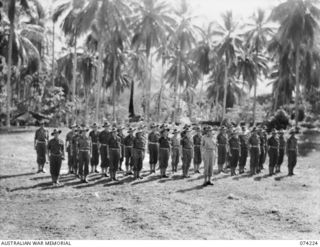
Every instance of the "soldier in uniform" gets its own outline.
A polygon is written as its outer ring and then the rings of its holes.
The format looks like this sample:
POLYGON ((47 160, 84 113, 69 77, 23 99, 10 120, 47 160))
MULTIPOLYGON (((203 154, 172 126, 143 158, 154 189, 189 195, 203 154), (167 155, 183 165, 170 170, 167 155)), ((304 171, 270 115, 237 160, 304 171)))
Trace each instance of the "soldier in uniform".
POLYGON ((267 137, 264 129, 263 128, 259 128, 258 131, 258 135, 260 139, 260 149, 259 164, 256 172, 259 173, 260 173, 263 168, 263 164, 265 163, 266 153, 266 147, 267 137))
POLYGON ((183 131, 185 131, 185 133, 183 137, 180 142, 180 144, 182 148, 182 154, 183 166, 182 164, 183 176, 185 178, 189 178, 190 176, 188 175, 191 162, 192 162, 193 156, 193 141, 191 135, 191 129, 187 128, 183 131))
POLYGON ((151 127, 151 131, 148 136, 148 141, 149 159, 150 169, 150 173, 155 173, 156 165, 158 161, 158 153, 159 145, 158 147, 160 137, 158 131, 157 133, 157 128, 158 126, 154 124, 152 124, 151 127))
POLYGON ((63 159, 64 161, 64 144, 62 140, 59 137, 61 130, 54 129, 51 135, 55 137, 48 142, 48 157, 50 164, 50 172, 52 180, 54 186, 57 185, 61 185, 59 182, 59 178, 62 161, 63 159))
POLYGON ((213 137, 212 132, 213 130, 211 126, 206 127, 206 134, 202 139, 201 147, 203 160, 204 162, 204 182, 203 186, 212 185, 211 179, 213 172, 213 167, 215 163, 216 155, 216 143, 213 137))
POLYGON ((268 147, 269 163, 269 174, 271 177, 274 173, 274 169, 277 164, 278 158, 279 140, 277 136, 277 132, 274 128, 272 131, 272 136, 268 139, 267 143, 268 147))
POLYGON ((107 146, 108 144, 108 139, 109 139, 111 134, 110 133, 109 131, 110 125, 108 122, 105 122, 103 126, 104 130, 100 132, 99 137, 99 144, 101 160, 101 165, 102 175, 103 173, 105 177, 108 177, 107 172, 108 166, 109 168, 108 150, 107 146))
POLYGON ((77 126, 75 131, 75 135, 72 136, 70 150, 71 148, 72 158, 73 170, 74 174, 80 178, 79 171, 79 156, 78 143, 80 136, 80 126, 77 126))
POLYGON ((119 136, 117 134, 118 131, 117 128, 113 127, 111 131, 112 135, 108 138, 107 148, 108 146, 108 157, 110 161, 110 172, 111 180, 116 181, 117 181, 116 177, 116 173, 118 169, 121 153, 121 140, 119 136))
POLYGON ((293 171, 295 166, 296 166, 297 161, 298 149, 298 141, 296 137, 295 138, 295 133, 296 133, 295 129, 291 129, 289 133, 290 135, 290 136, 287 141, 287 147, 286 151, 288 158, 288 176, 290 176, 294 175, 293 171))
POLYGON ((260 139, 257 133, 257 130, 254 126, 251 132, 251 135, 248 141, 250 150, 250 175, 255 175, 258 169, 259 164, 260 150, 260 139))
POLYGON ((142 176, 141 178, 140 173, 143 167, 143 162, 145 155, 145 150, 146 142, 142 135, 143 131, 143 129, 141 128, 139 128, 136 133, 136 136, 133 141, 133 154, 134 174, 134 178, 137 179, 142 179, 142 176))
POLYGON ((80 131, 80 136, 78 142, 78 147, 79 167, 79 173, 81 181, 85 183, 88 183, 87 177, 89 172, 89 162, 90 162, 92 146, 91 139, 88 135, 87 137, 87 133, 90 129, 82 125, 82 127, 80 131))
POLYGON ((132 175, 133 161, 132 151, 133 145, 134 136, 133 134, 134 130, 133 128, 129 128, 128 130, 128 134, 124 139, 124 151, 125 159, 126 171, 126 175, 132 175))
POLYGON ((180 142, 178 138, 178 134, 179 132, 176 128, 173 132, 173 137, 171 139, 171 159, 172 169, 172 173, 177 172, 178 162, 179 164, 180 148, 180 142))
POLYGON ((98 126, 95 122, 91 127, 93 129, 89 132, 89 136, 91 139, 92 148, 91 151, 91 163, 90 161, 91 167, 91 173, 99 173, 97 169, 97 167, 99 163, 99 157, 100 153, 98 145, 99 137, 98 126))
POLYGON ((170 140, 168 137, 168 135, 169 129, 162 129, 161 133, 161 137, 159 139, 159 160, 160 174, 162 178, 166 178, 168 177, 166 174, 166 170, 168 166, 168 164, 170 153, 170 140))
POLYGON ((121 150, 119 164, 119 171, 122 171, 122 164, 124 160, 124 139, 125 137, 123 133, 124 127, 119 127, 118 130, 118 137, 120 138, 121 150))
POLYGON ((242 126, 242 132, 239 136, 240 144, 240 151, 239 168, 239 174, 243 174, 244 172, 244 167, 245 169, 248 153, 248 139, 246 130, 245 126, 242 126))
POLYGON ((196 130, 196 134, 193 136, 194 154, 194 160, 193 158, 194 166, 194 173, 200 173, 199 169, 202 161, 201 152, 201 144, 202 138, 201 133, 201 129, 198 125, 195 129, 196 130))
POLYGON ((226 130, 224 126, 220 127, 220 132, 217 137, 218 155, 218 171, 220 174, 223 170, 223 167, 226 162, 227 153, 228 149, 228 145, 227 144, 228 142, 226 134, 226 130))
POLYGON ((274 172, 279 173, 281 172, 281 169, 280 169, 283 162, 285 150, 286 142, 284 136, 284 132, 282 128, 279 132, 279 150, 278 159, 276 167, 276 171, 274 172))
POLYGON ((66 142, 65 140, 66 146, 66 151, 68 155, 68 174, 72 174, 74 173, 73 168, 74 168, 72 152, 71 148, 72 144, 72 139, 76 134, 76 130, 77 126, 78 125, 74 124, 70 127, 71 129, 72 130, 68 132, 66 136, 66 142))
POLYGON ((42 121, 40 121, 40 128, 36 130, 34 140, 34 147, 36 151, 37 155, 37 159, 38 169, 37 173, 45 173, 44 166, 44 165, 46 162, 47 142, 49 138, 48 133, 48 132, 44 127, 44 122, 42 121))
POLYGON ((229 152, 230 160, 231 176, 237 175, 235 171, 239 161, 240 151, 240 141, 238 136, 238 132, 235 128, 231 133, 231 137, 229 139, 229 152))

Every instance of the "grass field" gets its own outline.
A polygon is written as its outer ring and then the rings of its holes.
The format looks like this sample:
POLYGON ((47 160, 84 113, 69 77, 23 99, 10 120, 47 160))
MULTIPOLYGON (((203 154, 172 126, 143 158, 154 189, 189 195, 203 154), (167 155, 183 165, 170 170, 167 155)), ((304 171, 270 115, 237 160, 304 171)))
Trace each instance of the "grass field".
POLYGON ((286 159, 279 176, 268 177, 266 168, 262 173, 251 178, 247 175, 232 177, 228 174, 214 175, 214 186, 202 187, 203 179, 201 175, 193 175, 188 179, 180 179, 181 171, 167 179, 159 179, 158 174, 149 177, 147 157, 144 165, 143 180, 135 181, 119 173, 120 182, 111 182, 99 174, 89 175, 90 184, 83 184, 72 175, 66 175, 66 160, 63 164, 61 181, 65 187, 51 187, 50 174, 36 174, 36 156, 33 146, 33 133, 22 133, 18 134, 0 134, 0 239, 228 239, 320 239, 320 152, 313 152, 308 157, 299 158, 295 176, 287 177, 286 159))

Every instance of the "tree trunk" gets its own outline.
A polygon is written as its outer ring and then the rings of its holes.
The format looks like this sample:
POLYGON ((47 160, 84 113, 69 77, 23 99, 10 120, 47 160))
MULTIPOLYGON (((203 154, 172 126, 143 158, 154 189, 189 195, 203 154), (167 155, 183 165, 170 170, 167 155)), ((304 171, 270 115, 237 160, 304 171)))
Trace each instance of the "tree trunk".
POLYGON ((296 48, 296 60, 295 69, 296 89, 295 106, 295 126, 298 127, 299 113, 299 99, 300 95, 299 84, 299 75, 300 59, 299 48, 300 47, 296 48))
POLYGON ((202 76, 201 88, 200 90, 199 103, 201 104, 199 104, 201 111, 201 118, 203 118, 203 109, 202 98, 203 92, 204 78, 204 73, 202 76))
POLYGON ((10 33, 9 38, 8 57, 8 64, 7 83, 7 100, 6 113, 7 117, 6 122, 7 127, 10 127, 10 123, 11 103, 11 97, 12 99, 11 90, 11 80, 12 60, 12 55, 13 37, 15 29, 14 21, 15 13, 15 0, 11 0, 11 4, 8 8, 12 8, 12 18, 10 21, 10 33))
POLYGON ((219 111, 218 113, 219 109, 219 97, 220 89, 218 88, 216 95, 215 105, 216 115, 215 120, 216 120, 220 119, 218 117, 219 111))
POLYGON ((51 77, 52 83, 51 81, 52 86, 55 86, 54 80, 54 76, 55 62, 55 24, 53 21, 53 27, 52 25, 53 30, 52 43, 52 79, 51 77))
POLYGON ((181 65, 181 57, 179 52, 178 56, 177 73, 175 82, 174 87, 174 107, 173 118, 173 122, 176 123, 177 121, 177 108, 176 110, 177 102, 177 96, 178 98, 177 92, 179 81, 181 65))
POLYGON ((149 67, 150 71, 149 76, 148 86, 148 90, 147 95, 148 93, 147 102, 147 122, 151 121, 150 120, 150 107, 151 95, 151 91, 152 75, 152 65, 153 67, 152 60, 152 54, 149 59, 150 59, 150 69, 149 67))
POLYGON ((114 57, 113 66, 113 86, 112 90, 114 91, 112 91, 113 97, 113 121, 116 121, 115 109, 116 93, 116 69, 117 63, 115 58, 114 57))
POLYGON ((164 73, 165 61, 166 60, 162 59, 161 75, 161 76, 160 80, 161 84, 159 95, 158 103, 157 112, 158 117, 157 118, 158 122, 160 121, 161 109, 161 105, 162 93, 163 87, 164 77, 164 73))
POLYGON ((103 38, 99 45, 98 52, 99 55, 98 60, 98 67, 97 76, 98 74, 97 83, 96 101, 96 107, 95 120, 98 124, 99 120, 100 104, 100 98, 102 81, 103 71, 103 51, 104 49, 103 38))
POLYGON ((273 110, 274 114, 277 110, 278 106, 279 90, 279 86, 275 86, 275 100, 273 110))
POLYGON ((72 87, 72 93, 73 111, 73 121, 77 120, 76 119, 76 100, 76 88, 77 70, 77 41, 75 37, 74 51, 73 64, 73 70, 72 87))
POLYGON ((84 113, 85 117, 85 124, 87 127, 88 123, 88 113, 89 97, 89 92, 88 94, 90 86, 88 87, 86 87, 85 90, 85 115, 84 113))
POLYGON ((255 124, 256 116, 256 101, 257 85, 257 79, 255 80, 254 89, 254 95, 253 110, 253 125, 255 124))
POLYGON ((226 112, 226 104, 227 96, 228 80, 228 75, 229 63, 227 61, 227 55, 226 58, 225 63, 225 67, 224 84, 224 90, 223 107, 222 116, 222 120, 224 120, 226 112))

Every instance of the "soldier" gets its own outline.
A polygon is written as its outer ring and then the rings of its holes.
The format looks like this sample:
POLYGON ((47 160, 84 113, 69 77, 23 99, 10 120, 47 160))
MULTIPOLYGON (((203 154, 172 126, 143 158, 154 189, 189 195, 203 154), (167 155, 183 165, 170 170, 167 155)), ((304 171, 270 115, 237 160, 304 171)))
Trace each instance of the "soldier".
POLYGON ((240 141, 238 136, 238 132, 235 128, 231 133, 231 137, 229 139, 229 148, 230 146, 229 153, 230 158, 231 176, 237 175, 235 171, 239 161, 240 151, 240 141))
POLYGON ((295 133, 296 133, 295 129, 291 129, 289 133, 290 135, 290 136, 287 141, 287 148, 286 150, 288 158, 288 176, 292 176, 294 175, 293 171, 295 166, 296 166, 297 161, 298 149, 298 141, 296 137, 295 138, 295 133))
POLYGON ((99 157, 100 153, 98 145, 99 137, 98 126, 95 122, 91 127, 93 129, 89 132, 89 136, 91 139, 92 148, 91 151, 91 173, 99 173, 97 169, 97 167, 99 163, 99 157))
POLYGON ((116 173, 118 169, 120 157, 121 155, 121 140, 117 133, 119 133, 118 132, 117 128, 113 127, 111 131, 112 134, 111 135, 108 140, 107 147, 108 145, 108 157, 110 161, 110 172, 111 180, 116 181, 117 181, 116 177, 116 173))
POLYGON ((195 129, 196 130, 196 134, 193 136, 194 152, 194 160, 193 158, 194 166, 194 173, 200 173, 199 169, 202 161, 201 152, 201 140, 202 138, 201 133, 201 129, 198 125, 195 129))
POLYGON ((79 169, 79 156, 78 143, 80 136, 80 126, 77 126, 75 131, 75 135, 72 136, 71 143, 71 149, 72 157, 73 171, 76 176, 80 178, 79 169))
POLYGON ((110 133, 109 131, 110 125, 108 122, 105 122, 103 126, 104 130, 100 132, 99 137, 99 144, 101 160, 101 165, 102 175, 103 173, 105 177, 108 177, 107 172, 108 166, 109 168, 108 150, 107 146, 108 142, 108 138, 109 139, 111 134, 110 133))
POLYGON ((220 174, 223 170, 223 167, 226 162, 227 150, 228 150, 227 141, 226 130, 224 126, 223 126, 221 127, 220 128, 220 132, 217 137, 218 155, 218 171, 220 174))
POLYGON ((239 168, 239 174, 243 174, 244 173, 244 169, 246 164, 248 153, 248 139, 246 130, 245 126, 242 126, 242 132, 239 136, 240 144, 240 151, 239 168))
POLYGON ((279 173, 281 172, 281 169, 280 169, 283 162, 284 155, 285 151, 285 147, 286 143, 284 136, 284 132, 282 128, 279 132, 279 150, 278 159, 276 167, 276 171, 274 172, 279 173))
POLYGON ((166 170, 168 166, 168 164, 170 153, 170 138, 169 140, 168 135, 169 129, 162 129, 161 134, 162 135, 159 139, 159 160, 160 174, 162 178, 168 178, 168 176, 166 174, 166 170))
POLYGON ((211 179, 213 172, 213 167, 215 163, 216 155, 216 148, 217 146, 212 134, 213 129, 209 125, 206 129, 206 134, 202 139, 201 147, 202 155, 204 163, 204 182, 203 186, 212 185, 211 179))
POLYGON ((85 183, 88 183, 87 177, 89 172, 89 162, 90 162, 92 146, 91 139, 88 135, 87 137, 87 133, 90 129, 82 125, 82 127, 80 131, 80 136, 78 142, 78 147, 79 167, 79 173, 81 181, 85 183))
POLYGON ((134 178, 136 179, 140 179, 144 178, 140 176, 140 173, 143 167, 143 162, 145 154, 145 148, 146 142, 142 135, 143 129, 141 128, 139 128, 136 133, 136 136, 133 141, 133 154, 134 174, 134 178))
POLYGON ((124 160, 124 137, 125 139, 123 132, 124 127, 119 127, 118 130, 118 137, 120 138, 121 150, 119 164, 119 171, 122 171, 122 164, 124 160))
POLYGON ((250 153, 250 175, 255 175, 257 170, 258 170, 260 153, 260 139, 257 133, 257 129, 254 126, 251 132, 251 135, 248 141, 249 145, 250 153))
POLYGON ((151 126, 151 131, 149 135, 148 136, 148 141, 149 159, 150 169, 150 173, 155 173, 156 166, 158 159, 158 153, 159 145, 158 147, 160 137, 158 131, 157 133, 157 128, 158 126, 153 123, 151 126))
POLYGON ((76 130, 77 126, 78 125, 74 124, 70 127, 71 131, 68 132, 66 136, 66 142, 65 140, 66 146, 66 151, 68 154, 68 174, 72 174, 74 173, 73 168, 74 168, 72 152, 71 148, 72 144, 72 139, 76 134, 76 130))
POLYGON ((133 134, 134 130, 133 128, 129 128, 128 130, 128 134, 124 139, 124 149, 125 159, 126 171, 126 175, 132 175, 133 161, 132 152, 134 136, 133 134))
POLYGON ((260 173, 263 168, 263 164, 265 163, 266 155, 266 149, 267 137, 264 129, 263 128, 259 128, 258 131, 258 135, 260 139, 260 149, 259 164, 257 169, 257 173, 260 173))
POLYGON ((180 142, 178 138, 178 134, 179 132, 176 128, 173 132, 173 137, 171 139, 171 155, 172 169, 172 173, 177 172, 178 162, 179 164, 180 148, 180 142))
POLYGON ((191 129, 187 128, 183 131, 185 131, 185 133, 183 137, 180 142, 182 149, 182 154, 183 166, 182 164, 183 176, 184 178, 188 178, 190 177, 188 174, 191 162, 193 158, 193 142, 191 136, 191 129))
POLYGON ((277 163, 278 159, 278 158, 279 140, 277 136, 277 132, 274 128, 272 131, 272 136, 268 139, 267 143, 268 147, 269 163, 269 176, 272 176, 274 173, 274 169, 277 163))
POLYGON ((44 127, 44 122, 42 121, 40 121, 40 128, 36 130, 34 140, 34 147, 37 153, 37 159, 38 169, 37 173, 45 173, 44 166, 44 165, 46 162, 47 142, 49 138, 48 133, 48 132, 44 127))
POLYGON ((60 185, 59 180, 60 171, 62 162, 63 159, 64 161, 64 144, 62 140, 59 137, 61 130, 54 129, 52 133, 50 134, 55 137, 51 139, 48 144, 48 158, 50 162, 50 172, 52 180, 53 186, 60 185))

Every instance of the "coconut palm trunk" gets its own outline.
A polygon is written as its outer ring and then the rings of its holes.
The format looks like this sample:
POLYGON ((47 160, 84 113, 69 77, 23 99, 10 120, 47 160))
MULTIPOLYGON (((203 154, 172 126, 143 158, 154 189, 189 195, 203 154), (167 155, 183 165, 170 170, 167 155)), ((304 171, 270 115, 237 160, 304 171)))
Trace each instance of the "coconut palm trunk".
POLYGON ((15 5, 16 1, 15 0, 11 0, 9 8, 12 11, 8 11, 12 13, 10 15, 9 13, 10 23, 10 33, 9 38, 8 57, 8 65, 7 84, 7 103, 6 110, 7 116, 6 123, 7 127, 10 127, 10 123, 11 103, 11 96, 12 98, 11 91, 11 80, 12 60, 12 55, 13 37, 15 29, 14 21, 15 17, 15 5))
POLYGON ((177 73, 175 82, 174 87, 174 107, 173 118, 173 122, 176 123, 177 121, 177 96, 178 98, 177 92, 179 81, 181 65, 181 60, 180 53, 178 56, 177 73))
POLYGON ((116 69, 117 63, 115 58, 114 57, 113 64, 113 86, 112 90, 114 91, 112 91, 113 97, 113 121, 116 121, 115 107, 116 101, 116 82, 117 84, 116 79, 116 69))
POLYGON ((161 76, 160 80, 161 84, 159 95, 158 103, 157 112, 157 118, 158 122, 160 121, 161 109, 161 105, 162 93, 163 87, 164 77, 164 73, 165 61, 166 60, 162 59, 161 75, 161 76))
POLYGON ((254 95, 253 110, 253 124, 255 124, 256 116, 256 102, 257 86, 257 78, 254 83, 254 95))
POLYGON ((226 112, 226 102, 227 96, 228 80, 228 73, 229 65, 227 61, 227 55, 226 57, 225 63, 225 67, 224 84, 224 92, 223 103, 222 120, 224 120, 226 112))
POLYGON ((53 29, 52 42, 52 79, 51 77, 52 83, 51 81, 52 86, 55 86, 54 83, 55 85, 54 81, 54 77, 55 61, 55 24, 53 21, 52 31, 53 29))
POLYGON ((98 54, 99 54, 98 59, 98 67, 97 76, 98 74, 97 83, 96 101, 96 109, 95 118, 95 122, 97 122, 99 121, 100 103, 101 88, 102 84, 103 68, 103 55, 104 45, 102 40, 99 45, 98 54))
POLYGON ((295 69, 296 89, 295 106, 295 123, 296 127, 298 127, 299 113, 299 99, 300 95, 299 84, 299 76, 300 58, 299 47, 297 47, 296 50, 296 60, 295 69))
POLYGON ((73 63, 73 69, 72 86, 72 93, 73 111, 73 121, 75 121, 76 117, 76 102, 75 104, 76 98, 76 88, 77 70, 77 41, 75 36, 74 52, 73 63))

